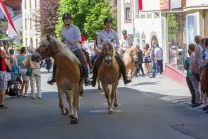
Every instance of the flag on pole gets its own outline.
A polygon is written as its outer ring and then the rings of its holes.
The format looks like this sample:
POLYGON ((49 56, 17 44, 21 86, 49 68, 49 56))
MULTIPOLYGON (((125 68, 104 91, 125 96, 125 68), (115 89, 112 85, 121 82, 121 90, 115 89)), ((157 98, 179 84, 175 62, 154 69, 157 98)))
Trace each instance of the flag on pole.
POLYGON ((0 8, 2 12, 3 12, 7 19, 9 23, 13 29, 17 34, 19 37, 19 35, 14 25, 10 15, 3 1, 1 0, 0 1, 0 8))

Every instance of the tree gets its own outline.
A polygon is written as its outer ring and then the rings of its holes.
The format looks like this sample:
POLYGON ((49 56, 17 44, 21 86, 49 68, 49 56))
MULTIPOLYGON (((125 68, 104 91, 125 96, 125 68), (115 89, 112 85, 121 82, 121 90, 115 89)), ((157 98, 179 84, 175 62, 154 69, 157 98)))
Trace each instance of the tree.
POLYGON ((55 27, 58 17, 57 10, 59 6, 59 0, 40 0, 40 9, 36 11, 35 12, 35 16, 34 20, 36 29, 37 31, 41 32, 41 35, 45 35, 46 34, 50 35, 55 36, 55 27))
POLYGON ((91 9, 91 14, 86 17, 86 23, 84 23, 84 30, 87 35, 89 40, 95 39, 95 33, 101 31, 104 27, 104 19, 108 17, 112 19, 113 21, 113 26, 112 26, 115 31, 117 27, 116 26, 116 17, 113 17, 112 9, 112 5, 109 3, 103 2, 99 2, 101 3, 96 4, 92 10, 91 9), (104 7, 106 8, 103 8, 104 7))
MULTIPOLYGON (((103 11, 110 11, 112 10, 107 7, 111 6, 111 4, 109 4, 109 0, 60 0, 59 4, 60 6, 58 9, 58 14, 59 16, 58 21, 56 25, 56 36, 59 37, 60 37, 60 31, 61 29, 64 25, 62 18, 62 15, 67 12, 69 12, 72 16, 73 19, 72 24, 73 24, 79 27, 80 31, 88 38, 88 35, 91 33, 85 32, 89 30, 85 29, 85 23, 87 23, 89 19, 88 17, 92 15, 92 12, 96 5, 101 3, 102 4, 106 3, 107 4, 103 6, 105 7, 99 7, 102 9, 100 13, 95 16, 96 17, 94 21, 96 21, 98 16, 100 18, 99 21, 100 19, 99 23, 101 24, 101 19, 105 19, 103 18, 108 16, 110 15, 104 15, 104 14, 108 13, 103 11)), ((110 18, 112 16, 112 12, 111 13, 111 14, 110 18)), ((94 35, 96 31, 95 31, 93 35, 94 35)), ((103 26, 103 23, 102 24, 103 26)))
POLYGON ((4 30, 6 28, 3 28, 7 26, 5 25, 9 24, 5 21, 0 20, 0 38, 2 38, 6 37, 4 30))

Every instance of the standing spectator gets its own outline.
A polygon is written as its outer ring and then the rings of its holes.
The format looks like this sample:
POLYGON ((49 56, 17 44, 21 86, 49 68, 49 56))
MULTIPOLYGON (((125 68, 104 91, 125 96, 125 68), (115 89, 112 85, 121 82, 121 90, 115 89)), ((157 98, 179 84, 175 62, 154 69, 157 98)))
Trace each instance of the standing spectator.
POLYGON ((15 47, 14 51, 14 55, 19 55, 19 52, 17 47, 15 47))
MULTIPOLYGON (((9 108, 4 104, 5 95, 8 84, 6 69, 6 65, 5 58, 9 59, 11 57, 8 54, 7 48, 5 48, 3 49, 7 52, 4 52, 4 51, 0 49, 0 109, 5 109, 9 108)), ((0 47, 4 46, 3 45, 2 41, 1 43, 0 41, 0 47)), ((5 44, 4 47, 6 46, 5 44)))
POLYGON ((152 43, 152 49, 151 54, 152 68, 152 76, 151 74, 150 78, 155 78, 155 77, 157 73, 157 62, 155 60, 155 54, 156 44, 157 44, 155 40, 153 40, 152 43))
POLYGON ((203 55, 203 51, 201 43, 201 36, 197 35, 196 37, 195 35, 195 41, 196 45, 195 50, 195 56, 194 65, 196 69, 196 73, 197 71, 200 75, 203 67, 202 59, 203 55))
POLYGON ((148 42, 145 46, 144 51, 144 63, 146 74, 151 72, 150 67, 151 59, 150 61, 150 57, 151 47, 150 49, 148 42))
MULTIPOLYGON (((24 67, 32 68, 33 70, 32 75, 28 78, 30 79, 31 93, 31 99, 35 99, 35 83, 36 81, 36 85, 38 94, 38 98, 40 99, 42 98, 41 87, 41 75, 40 66, 40 62, 35 62, 31 60, 31 55, 26 56, 28 57, 21 63, 25 66, 24 67)), ((31 53, 32 53, 36 50, 35 49, 34 47, 30 47, 29 49, 28 47, 28 51, 31 53)))
MULTIPOLYGON (((190 70, 189 57, 187 57, 184 62, 184 69, 187 70, 186 73, 186 81, 190 91, 192 97, 191 101, 192 105, 195 105, 196 96, 195 95, 195 91, 192 83, 190 79, 190 70)), ((188 50, 189 56, 191 55, 191 54, 188 50)))
POLYGON ((195 104, 191 106, 194 107, 198 107, 200 104, 199 105, 200 101, 200 97, 199 86, 199 82, 196 77, 196 73, 197 69, 195 66, 195 61, 194 63, 195 59, 195 49, 196 45, 194 44, 189 44, 188 49, 188 50, 191 54, 189 62, 190 64, 190 79, 193 85, 195 91, 196 101, 195 99, 195 104))
POLYGON ((136 46, 138 50, 137 52, 138 60, 137 60, 135 65, 134 76, 137 76, 138 71, 141 70, 142 74, 142 77, 146 76, 144 75, 144 71, 142 66, 143 62, 143 53, 139 46, 140 45, 136 45, 136 46))
POLYGON ((130 38, 127 34, 127 30, 123 29, 122 31, 123 37, 120 41, 120 47, 119 52, 122 57, 124 53, 129 47, 130 49, 132 45, 133 45, 131 37, 130 38))
POLYGON ((203 99, 204 103, 199 107, 201 108, 205 108, 202 110, 208 110, 207 98, 208 88, 208 39, 207 37, 204 41, 204 47, 206 50, 204 52, 204 57, 202 63, 203 63, 203 67, 204 67, 202 71, 200 83, 201 83, 201 88, 203 95, 203 99))
POLYGON ((12 49, 9 50, 10 56, 10 62, 12 66, 15 65, 13 66, 18 66, 17 59, 14 55, 14 50, 12 49))
POLYGON ((26 49, 27 48, 23 47, 21 48, 21 52, 17 59, 18 63, 19 67, 20 65, 21 70, 21 74, 23 82, 21 88, 20 92, 20 96, 23 96, 23 89, 25 89, 24 92, 25 90, 24 97, 26 97, 29 95, 27 93, 29 85, 29 78, 30 77, 26 76, 27 68, 26 68, 22 65, 22 61, 26 58, 26 49))
POLYGON ((158 45, 157 43, 155 50, 155 61, 157 64, 158 68, 157 69, 158 71, 157 72, 161 74, 162 74, 163 70, 163 52, 162 48, 158 46, 158 45))

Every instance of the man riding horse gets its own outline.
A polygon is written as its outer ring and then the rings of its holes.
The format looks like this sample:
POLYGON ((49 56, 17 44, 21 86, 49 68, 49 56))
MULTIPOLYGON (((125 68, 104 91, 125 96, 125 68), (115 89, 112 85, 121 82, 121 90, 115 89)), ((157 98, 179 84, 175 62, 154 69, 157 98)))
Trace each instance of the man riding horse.
MULTIPOLYGON (((112 28, 111 30, 112 24, 112 20, 110 18, 106 18, 104 21, 104 25, 106 26, 104 30, 100 31, 98 35, 98 46, 100 50, 101 48, 101 52, 102 50, 102 45, 101 38, 102 40, 107 39, 115 39, 116 48, 119 48, 120 46, 117 34, 112 28)), ((120 70, 121 75, 122 73, 124 84, 127 84, 131 82, 131 81, 128 77, 127 79, 126 73, 126 69, 122 59, 120 55, 116 52, 116 54, 115 58, 118 64, 119 64, 120 70)), ((98 69, 100 65, 100 63, 101 63, 104 56, 103 52, 102 52, 98 55, 98 56, 93 68, 93 75, 91 83, 91 84, 94 88, 96 84, 97 73, 98 75, 98 69)))
MULTIPOLYGON (((87 62, 83 53, 80 46, 79 42, 81 41, 80 30, 79 31, 78 27, 71 25, 72 18, 71 14, 67 13, 64 13, 62 17, 62 19, 65 25, 61 30, 61 41, 65 43, 70 50, 78 57, 82 60, 82 62, 84 65, 84 72, 85 86, 89 86, 90 85, 90 81, 88 77, 88 73, 87 62)), ((52 85, 55 81, 55 75, 57 66, 55 64, 53 68, 52 79, 47 82, 47 83, 52 85)))
POLYGON ((120 48, 119 52, 121 56, 123 56, 126 50, 133 45, 131 37, 130 38, 127 34, 127 30, 125 29, 122 30, 123 37, 120 41, 120 48))

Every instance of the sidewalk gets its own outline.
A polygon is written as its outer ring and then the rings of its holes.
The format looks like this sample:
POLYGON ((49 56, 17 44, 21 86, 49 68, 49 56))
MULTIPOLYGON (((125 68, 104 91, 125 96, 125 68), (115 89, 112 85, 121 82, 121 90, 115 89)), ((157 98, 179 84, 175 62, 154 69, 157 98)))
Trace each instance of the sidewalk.
POLYGON ((141 77, 142 76, 136 77, 134 77, 132 81, 132 85, 129 85, 129 87, 131 86, 140 91, 148 93, 160 99, 167 100, 165 101, 170 101, 174 103, 176 103, 180 105, 186 105, 186 107, 189 103, 190 105, 191 95, 189 91, 188 86, 186 86, 175 81, 169 78, 162 75, 157 75, 156 78, 149 78, 149 76, 141 77))

